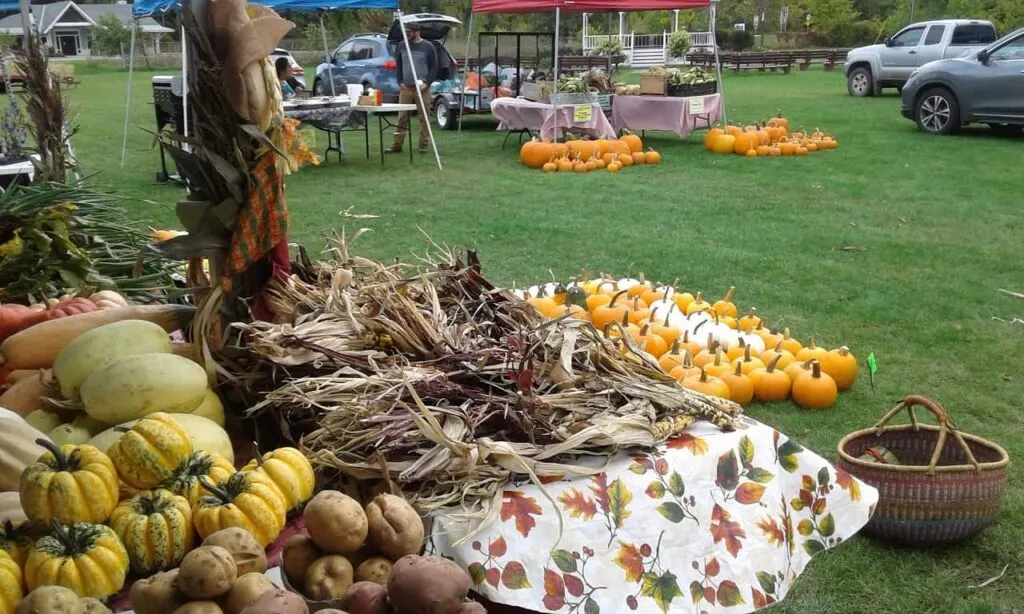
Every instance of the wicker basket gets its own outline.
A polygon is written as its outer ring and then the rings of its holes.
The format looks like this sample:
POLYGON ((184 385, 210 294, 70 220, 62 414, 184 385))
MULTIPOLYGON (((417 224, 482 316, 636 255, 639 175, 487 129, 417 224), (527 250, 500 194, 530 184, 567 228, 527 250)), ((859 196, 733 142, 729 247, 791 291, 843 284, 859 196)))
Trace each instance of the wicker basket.
POLYGON ((865 533, 884 540, 913 545, 944 545, 971 538, 996 519, 1003 497, 1009 456, 1003 448, 982 438, 962 433, 950 422, 947 413, 939 404, 924 396, 908 396, 892 409, 873 427, 848 434, 838 444, 839 461, 835 465, 879 490, 879 500, 876 511, 864 529, 865 533), (893 465, 858 459, 867 449, 878 446, 884 447, 896 455, 901 464, 893 465), (923 406, 938 418, 939 426, 917 423, 914 406, 923 406), (904 408, 908 411, 912 424, 892 426, 886 424, 904 408))

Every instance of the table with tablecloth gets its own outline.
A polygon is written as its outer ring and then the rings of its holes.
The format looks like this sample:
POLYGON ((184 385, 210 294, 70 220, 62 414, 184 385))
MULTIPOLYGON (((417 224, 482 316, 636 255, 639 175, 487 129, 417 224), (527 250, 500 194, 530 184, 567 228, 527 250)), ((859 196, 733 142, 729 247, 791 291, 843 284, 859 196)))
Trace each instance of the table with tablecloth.
POLYGON ((615 131, 604 114, 599 104, 595 102, 582 105, 566 104, 558 104, 556 118, 555 107, 549 103, 535 102, 520 98, 497 98, 490 103, 493 115, 500 120, 499 130, 516 131, 528 131, 539 134, 544 139, 555 140, 557 126, 558 136, 564 135, 567 130, 581 132, 596 138, 615 138, 615 131), (576 107, 589 107, 589 111, 582 112, 576 107))
POLYGON ((612 124, 616 131, 629 130, 635 132, 646 130, 661 130, 674 132, 684 139, 694 129, 707 128, 722 117, 722 98, 719 93, 706 96, 688 97, 649 96, 615 96, 612 108, 612 124))
POLYGON ((328 146, 325 151, 325 156, 332 151, 338 152, 339 160, 344 153, 344 146, 342 140, 342 133, 352 131, 364 132, 368 130, 364 124, 365 116, 359 113, 354 113, 348 96, 338 96, 329 98, 317 99, 292 100, 284 102, 284 111, 285 117, 299 121, 325 133, 328 139, 328 146))
POLYGON ((539 485, 529 482, 506 485, 492 522, 467 539, 471 525, 454 515, 435 518, 428 548, 453 559, 470 572, 474 589, 492 601, 542 612, 588 613, 649 612, 748 612, 782 600, 812 556, 838 546, 866 524, 878 499, 877 491, 840 470, 771 427, 745 417, 743 428, 727 433, 701 422, 654 450, 622 452, 594 475, 539 485))

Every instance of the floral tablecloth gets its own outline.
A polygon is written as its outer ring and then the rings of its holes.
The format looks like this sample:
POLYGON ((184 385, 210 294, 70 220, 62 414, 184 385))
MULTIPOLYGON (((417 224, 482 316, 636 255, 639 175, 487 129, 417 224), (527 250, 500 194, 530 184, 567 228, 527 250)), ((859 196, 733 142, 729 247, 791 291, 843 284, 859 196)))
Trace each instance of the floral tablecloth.
POLYGON ((508 487, 503 493, 498 519, 461 545, 455 545, 467 532, 467 526, 453 517, 436 517, 429 546, 469 570, 476 590, 492 601, 540 611, 594 614, 625 612, 749 612, 781 600, 813 555, 839 545, 866 524, 877 502, 877 492, 767 425, 745 418, 746 428, 726 434, 703 422, 653 451, 618 455, 603 472, 589 478, 551 482, 542 489, 531 483, 508 487))

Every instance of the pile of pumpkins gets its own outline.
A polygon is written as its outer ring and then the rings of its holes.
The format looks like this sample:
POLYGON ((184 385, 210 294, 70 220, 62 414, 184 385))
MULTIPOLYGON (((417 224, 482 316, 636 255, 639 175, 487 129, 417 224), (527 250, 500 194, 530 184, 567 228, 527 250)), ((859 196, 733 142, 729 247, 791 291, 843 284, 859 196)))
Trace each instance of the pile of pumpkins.
POLYGON ((276 539, 285 525, 286 514, 304 504, 314 493, 314 474, 311 464, 297 448, 282 448, 260 455, 239 471, 219 453, 195 448, 191 435, 174 415, 157 411, 138 420, 103 451, 93 444, 56 445, 12 413, 1 421, 0 446, 19 460, 33 445, 44 451, 22 470, 17 493, 3 493, 5 499, 16 494, 20 510, 7 500, 4 504, 8 518, 23 518, 22 523, 6 522, 0 540, 0 612, 14 612, 24 590, 31 593, 43 587, 63 587, 81 599, 104 600, 120 591, 130 573, 141 578, 177 566, 194 549, 197 537, 204 540, 224 529, 239 528, 262 550, 276 539))
POLYGON ((567 284, 553 283, 513 291, 549 319, 574 318, 588 321, 620 352, 676 379, 683 387, 745 405, 755 400, 767 402, 791 399, 800 407, 823 410, 834 405, 839 392, 851 388, 859 370, 856 358, 845 345, 831 350, 817 346, 812 336, 806 345, 791 336, 788 329, 771 330, 754 308, 742 315, 733 300, 735 288, 730 288, 721 299, 711 302, 700 291, 695 294, 645 280, 642 275, 638 278, 584 280, 567 284))
POLYGON ((750 157, 802 156, 816 152, 839 148, 835 138, 817 129, 812 132, 797 130, 790 132, 788 119, 780 116, 770 119, 762 125, 749 125, 741 128, 735 125, 710 129, 705 136, 705 148, 712 153, 723 154, 733 154, 750 157))
POLYGON ((618 172, 627 167, 637 165, 658 165, 661 161, 660 153, 651 149, 644 152, 642 138, 633 134, 627 134, 618 139, 573 140, 562 143, 554 143, 544 140, 534 139, 524 144, 520 151, 520 160, 523 165, 546 172, 570 172, 583 173, 600 170, 611 172, 618 172))

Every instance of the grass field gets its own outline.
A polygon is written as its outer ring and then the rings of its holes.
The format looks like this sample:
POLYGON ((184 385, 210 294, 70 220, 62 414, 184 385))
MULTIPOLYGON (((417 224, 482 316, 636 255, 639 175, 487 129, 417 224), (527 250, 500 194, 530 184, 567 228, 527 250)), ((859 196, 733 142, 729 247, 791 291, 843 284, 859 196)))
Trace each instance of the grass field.
MULTIPOLYGON (((425 244, 420 229, 440 242, 479 249, 488 275, 505 284, 569 277, 584 268, 681 282, 715 298, 735 284, 740 305, 758 307, 773 326, 782 325, 829 346, 848 344, 861 359, 873 350, 879 362, 875 393, 864 379, 829 412, 810 413, 782 404, 750 408, 752 416, 776 426, 830 459, 842 434, 870 425, 905 393, 923 393, 942 401, 964 430, 1001 442, 1016 457, 1024 456, 1024 373, 1024 327, 992 320, 1024 313, 1024 303, 996 292, 998 288, 1024 289, 1021 211, 1023 140, 995 138, 982 128, 951 138, 926 137, 899 115, 899 98, 851 99, 838 72, 811 71, 797 74, 729 77, 725 83, 730 118, 747 123, 782 111, 795 125, 832 131, 841 149, 805 158, 748 159, 707 155, 696 136, 683 143, 672 135, 651 135, 647 142, 662 151, 664 164, 613 174, 546 175, 519 167, 513 146, 503 152, 492 122, 472 120, 460 141, 447 132, 438 140, 447 168, 439 173, 427 156, 388 160, 387 171, 364 157, 359 136, 350 135, 348 164, 331 160, 288 178, 294 238, 316 251, 344 208, 381 216, 358 245, 365 254, 380 258, 403 256, 425 244)), ((1024 477, 1014 465, 1000 522, 971 543, 938 552, 895 548, 860 537, 816 559, 777 612, 798 613, 1006 613, 1024 611, 1024 477), (982 589, 967 588, 998 574, 1008 564, 1006 577, 982 589)), ((172 203, 183 195, 177 187, 153 183, 158 158, 148 133, 132 128, 125 169, 118 168, 126 72, 84 72, 70 99, 82 129, 75 142, 83 165, 95 182, 154 203, 129 203, 132 215, 155 226, 175 227, 172 203)), ((149 73, 138 73, 133 86, 132 125, 153 128, 149 73)))

